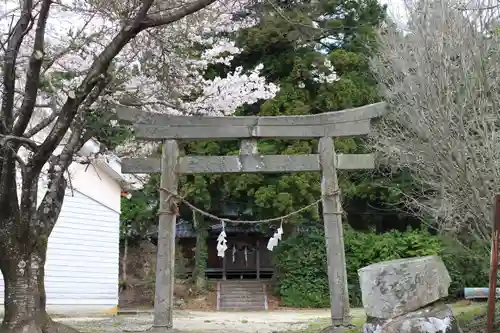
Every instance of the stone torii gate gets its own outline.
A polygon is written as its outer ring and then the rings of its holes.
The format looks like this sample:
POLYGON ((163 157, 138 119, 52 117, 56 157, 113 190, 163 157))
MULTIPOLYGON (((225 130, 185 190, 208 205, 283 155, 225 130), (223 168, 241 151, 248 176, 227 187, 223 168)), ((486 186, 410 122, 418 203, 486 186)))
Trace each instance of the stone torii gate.
MULTIPOLYGON (((335 154, 333 137, 345 137, 369 134, 372 120, 384 113, 385 103, 378 103, 357 108, 315 115, 262 117, 230 117, 178 116, 155 113, 146 113, 137 109, 122 107, 118 108, 117 115, 121 122, 132 124, 136 139, 145 140, 163 141, 162 159, 153 158, 139 159, 123 159, 122 164, 122 173, 161 173, 161 187, 176 194, 178 189, 178 175, 183 174, 232 173, 269 173, 322 171, 322 202, 327 254, 327 261, 331 306, 332 332, 350 325, 349 304, 341 212, 340 196, 338 191, 337 170, 374 169, 374 157, 370 154, 335 154), (298 155, 260 155, 257 146, 258 138, 287 139, 319 139, 318 154, 298 155), (239 156, 181 156, 178 141, 201 140, 237 140, 241 140, 239 156)), ((156 275, 154 315, 153 329, 169 330, 173 328, 173 304, 175 248, 175 231, 176 215, 171 210, 170 195, 164 191, 160 192, 160 210, 156 275)))

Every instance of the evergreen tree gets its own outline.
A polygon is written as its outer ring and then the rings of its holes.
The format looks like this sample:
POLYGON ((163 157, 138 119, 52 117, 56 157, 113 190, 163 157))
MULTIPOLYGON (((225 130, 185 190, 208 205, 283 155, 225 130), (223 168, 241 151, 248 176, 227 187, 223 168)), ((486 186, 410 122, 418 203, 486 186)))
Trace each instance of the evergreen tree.
MULTIPOLYGON (((314 114, 361 106, 379 101, 377 83, 370 72, 369 59, 376 50, 375 32, 384 19, 385 7, 374 0, 358 0, 356 1, 282 2, 264 5, 260 24, 237 34, 238 46, 244 49, 228 67, 212 66, 206 73, 207 79, 222 75, 238 66, 253 68, 260 63, 264 66, 262 72, 267 80, 280 85, 280 91, 275 98, 240 108, 236 114, 266 116, 314 114)), ((254 174, 223 176, 222 200, 239 206, 241 212, 252 212, 253 218, 258 219, 287 214, 312 202, 320 196, 319 173, 300 173, 272 175, 254 174)), ((406 227, 410 221, 400 221, 406 217, 398 215, 393 206, 399 201, 400 189, 408 184, 410 179, 402 172, 399 177, 387 178, 381 173, 356 171, 341 173, 340 180, 345 208, 352 224, 358 227, 379 225, 379 229, 387 228, 387 221, 393 219, 392 227, 406 227), (370 217, 369 225, 364 217, 370 217)), ((259 140, 259 151, 264 154, 301 154, 316 153, 317 140, 259 140)), ((342 153, 362 153, 366 152, 361 138, 336 140, 336 149, 342 153)), ((293 222, 297 223, 319 219, 317 210, 296 217, 293 222)), ((236 143, 225 143, 217 152, 235 154, 238 148, 236 143)), ((195 151, 200 154, 202 144, 195 151)))

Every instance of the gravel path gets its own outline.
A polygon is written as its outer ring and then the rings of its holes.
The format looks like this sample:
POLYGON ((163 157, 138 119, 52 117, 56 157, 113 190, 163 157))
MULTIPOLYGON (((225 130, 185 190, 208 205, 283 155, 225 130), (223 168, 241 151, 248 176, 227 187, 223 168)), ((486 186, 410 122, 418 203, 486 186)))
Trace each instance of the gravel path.
MULTIPOLYGON (((174 327, 179 330, 194 333, 272 333, 278 331, 290 331, 304 329, 308 324, 317 320, 324 320, 330 317, 330 312, 326 310, 301 310, 299 311, 248 312, 209 312, 179 311, 175 313, 174 322, 174 327)), ((94 318, 90 317, 82 318, 59 318, 55 320, 68 324, 84 332, 93 333, 118 332, 131 331, 143 331, 151 327, 152 319, 152 314, 140 314, 138 315, 123 315, 107 318, 94 318)), ((353 316, 360 315, 353 312, 353 316)))

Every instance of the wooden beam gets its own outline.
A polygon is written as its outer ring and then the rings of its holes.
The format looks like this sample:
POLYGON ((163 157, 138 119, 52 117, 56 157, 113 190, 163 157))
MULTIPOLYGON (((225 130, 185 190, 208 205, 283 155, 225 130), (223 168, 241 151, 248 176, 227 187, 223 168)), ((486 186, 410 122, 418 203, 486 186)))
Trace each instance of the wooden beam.
POLYGON ((264 125, 260 124, 244 126, 166 126, 137 124, 133 125, 135 139, 151 141, 157 141, 167 139, 173 139, 189 141, 194 140, 206 140, 211 139, 220 141, 225 140, 231 140, 243 138, 264 138, 287 139, 307 139, 318 138, 323 136, 334 137, 347 137, 359 135, 364 135, 370 133, 370 119, 366 119, 351 122, 335 123, 325 123, 321 125, 264 125))
POLYGON ((345 254, 343 238, 343 232, 340 196, 337 175, 337 164, 330 161, 336 161, 336 156, 333 139, 328 137, 322 137, 319 142, 319 151, 322 170, 322 179, 321 188, 326 247, 327 261, 327 269, 330 294, 332 327, 336 327, 341 326, 345 327, 349 326, 350 316, 346 266, 345 254))
POLYGON ((125 174, 146 174, 161 173, 161 159, 157 158, 123 158, 121 161, 121 172, 125 174))
MULTIPOLYGON (((167 331, 173 329, 173 312, 174 308, 173 304, 175 277, 175 248, 176 226, 176 213, 173 209, 169 194, 164 191, 160 191, 160 197, 158 239, 155 290, 154 313, 153 328, 159 328, 167 331)), ((176 140, 169 140, 164 143, 163 147, 161 169, 161 187, 166 189, 177 194, 178 186, 178 175, 175 171, 179 160, 179 148, 176 140)))
MULTIPOLYGON (((271 173, 321 171, 319 155, 315 154, 303 155, 261 155, 249 154, 251 155, 227 156, 188 156, 180 157, 177 172, 181 174, 202 174, 225 173, 271 173)), ((369 154, 340 154, 335 157, 337 161, 338 169, 344 170, 373 169, 375 164, 373 155, 369 154)), ((145 173, 143 174, 159 173, 161 170, 161 163, 160 159, 148 158, 150 159, 122 159, 122 173, 145 173)))
POLYGON ((135 135, 137 139, 151 140, 174 139, 191 140, 210 139, 225 140, 243 138, 317 138, 325 136, 334 137, 340 137, 369 134, 370 130, 370 120, 384 114, 386 108, 385 103, 377 103, 357 108, 314 115, 261 117, 254 116, 244 117, 175 116, 166 114, 143 112, 137 109, 125 107, 118 107, 117 116, 122 122, 134 124, 135 135))
POLYGON ((210 116, 178 116, 161 113, 144 112, 139 109, 121 106, 116 108, 117 116, 121 122, 131 124, 135 123, 139 124, 161 126, 179 126, 184 127, 192 126, 196 127, 201 126, 215 127, 250 126, 262 125, 271 126, 322 125, 326 123, 341 123, 376 118, 384 114, 386 109, 386 104, 382 102, 339 111, 328 112, 314 115, 284 116, 222 116, 218 117, 210 116))
POLYGON ((352 170, 371 169, 375 169, 375 159, 373 154, 336 154, 337 164, 337 169, 342 170, 352 170))
POLYGON ((253 139, 251 140, 241 140, 240 145, 240 149, 239 154, 242 155, 258 155, 259 153, 257 140, 253 139))
POLYGON ((256 276, 257 280, 260 280, 260 252, 261 252, 260 248, 261 248, 259 239, 257 239, 256 242, 256 276))
POLYGON ((187 156, 181 160, 179 172, 185 174, 194 174, 205 173, 209 174, 218 173, 269 173, 296 172, 315 171, 319 170, 319 161, 316 155, 299 155, 295 156, 281 155, 242 155, 238 156, 187 156))

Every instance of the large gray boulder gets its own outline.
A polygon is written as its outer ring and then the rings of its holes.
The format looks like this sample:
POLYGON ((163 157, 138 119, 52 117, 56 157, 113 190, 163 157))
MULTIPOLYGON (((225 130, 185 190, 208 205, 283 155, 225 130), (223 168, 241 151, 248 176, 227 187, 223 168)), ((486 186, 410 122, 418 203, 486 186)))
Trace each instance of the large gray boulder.
POLYGON ((426 256, 382 262, 367 266, 358 270, 363 305, 367 316, 382 319, 387 319, 396 317, 424 307, 448 295, 448 290, 451 280, 448 272, 442 260, 437 256, 426 256))
POLYGON ((391 319, 382 320, 374 318, 369 318, 363 328, 363 333, 462 333, 462 332, 449 306, 442 304, 443 305, 432 306, 391 319))

